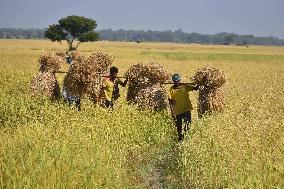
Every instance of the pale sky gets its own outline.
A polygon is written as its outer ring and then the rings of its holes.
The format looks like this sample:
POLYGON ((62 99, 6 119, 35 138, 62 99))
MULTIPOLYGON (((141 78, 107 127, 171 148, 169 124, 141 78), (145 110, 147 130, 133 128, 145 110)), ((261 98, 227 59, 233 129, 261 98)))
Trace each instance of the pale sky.
POLYGON ((98 25, 97 29, 109 29, 160 30, 174 30, 181 29, 186 32, 197 32, 205 34, 211 34, 221 32, 233 32, 239 34, 252 34, 258 36, 274 36, 284 39, 284 0, 100 0, 6 0, 0 0, 0 27, 27 28, 43 28, 56 23, 61 18, 71 15, 83 16, 95 19, 98 25))

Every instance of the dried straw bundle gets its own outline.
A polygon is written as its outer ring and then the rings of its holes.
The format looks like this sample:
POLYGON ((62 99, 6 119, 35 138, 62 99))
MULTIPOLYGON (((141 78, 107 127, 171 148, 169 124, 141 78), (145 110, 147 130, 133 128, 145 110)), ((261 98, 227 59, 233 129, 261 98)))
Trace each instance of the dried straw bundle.
POLYGON ((70 53, 69 54, 73 61, 83 62, 86 58, 77 51, 70 51, 70 53))
POLYGON ((137 103, 140 110, 160 110, 167 109, 168 106, 167 95, 165 88, 160 84, 156 84, 152 85, 150 84, 149 86, 140 90, 136 98, 137 103))
POLYGON ((145 64, 141 63, 131 66, 129 70, 125 74, 129 81, 129 85, 127 93, 127 102, 137 103, 141 109, 159 109, 159 107, 164 108, 164 102, 166 102, 166 95, 161 95, 166 93, 164 88, 159 84, 165 81, 169 78, 169 73, 167 73, 161 65, 153 62, 149 62, 151 63, 145 64), (156 98, 159 95, 161 99, 156 98))
POLYGON ((109 68, 112 64, 113 60, 114 59, 112 55, 102 52, 95 52, 87 58, 83 58, 81 55, 79 59, 73 59, 73 65, 71 66, 64 79, 64 84, 63 84, 72 95, 76 95, 81 96, 85 95, 85 94, 89 96, 96 102, 99 95, 100 90, 102 83, 102 79, 100 73, 104 74, 108 72, 109 68))
POLYGON ((94 51, 88 58, 86 61, 88 65, 95 65, 95 66, 97 73, 105 74, 109 72, 108 71, 113 62, 114 58, 114 56, 108 53, 104 52, 99 52, 94 51))
POLYGON ((40 57, 38 61, 39 61, 39 71, 42 72, 53 72, 60 71, 61 69, 62 58, 59 56, 54 56, 49 53, 50 54, 43 52, 40 57))
POLYGON ((198 69, 194 76, 192 78, 194 82, 200 86, 204 86, 204 88, 203 89, 199 89, 198 106, 198 111, 199 117, 201 117, 206 113, 210 113, 213 111, 222 111, 224 108, 224 97, 223 92, 221 87, 223 86, 226 81, 226 78, 224 72, 218 69, 209 67, 205 67, 201 69, 198 69))
POLYGON ((154 83, 158 83, 166 81, 169 77, 169 73, 168 73, 164 70, 163 66, 157 63, 153 62, 150 62, 146 64, 141 63, 131 66, 125 75, 129 80, 129 81, 146 82, 154 83))
POLYGON ((56 51, 55 55, 63 58, 65 57, 65 53, 61 51, 57 52, 56 51))
POLYGON ((31 92, 32 96, 44 96, 49 97, 53 99, 57 99, 60 95, 60 91, 59 86, 54 73, 48 72, 40 72, 32 79, 31 86, 31 92))
POLYGON ((198 69, 193 78, 192 78, 195 83, 200 86, 204 86, 206 88, 218 88, 222 86, 226 81, 226 79, 225 75, 223 71, 215 68, 210 67, 206 66, 208 67, 203 67, 205 68, 198 69))

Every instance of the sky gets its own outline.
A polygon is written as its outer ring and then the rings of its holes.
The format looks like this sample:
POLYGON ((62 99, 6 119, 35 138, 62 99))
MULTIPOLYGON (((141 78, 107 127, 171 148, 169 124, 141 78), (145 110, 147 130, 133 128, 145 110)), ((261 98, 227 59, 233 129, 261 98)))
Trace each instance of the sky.
POLYGON ((181 29, 185 32, 196 32, 206 34, 212 34, 222 32, 231 32, 239 34, 251 34, 257 36, 274 36, 284 39, 284 0, 100 0, 6 0, 0 0, 0 28, 8 27, 15 28, 45 28, 52 24, 56 24, 59 19, 71 15, 75 15, 82 16, 96 20, 98 25, 96 29, 111 29, 115 30, 119 29, 150 30, 154 30, 158 31, 165 30, 176 30, 181 29))

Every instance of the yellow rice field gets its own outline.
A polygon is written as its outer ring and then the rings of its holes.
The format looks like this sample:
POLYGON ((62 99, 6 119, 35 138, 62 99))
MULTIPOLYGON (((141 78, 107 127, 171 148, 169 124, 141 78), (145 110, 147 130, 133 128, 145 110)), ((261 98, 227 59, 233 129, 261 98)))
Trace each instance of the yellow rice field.
MULTIPOLYGON (((221 69, 225 72, 227 79, 224 89, 226 105, 224 112, 197 119, 197 92, 190 93, 190 97, 194 106, 193 121, 190 132, 182 143, 178 143, 174 124, 167 112, 139 112, 136 107, 125 103, 126 88, 121 90, 122 95, 112 112, 96 106, 85 98, 82 103, 82 111, 78 112, 75 108, 67 106, 63 101, 55 102, 40 98, 32 98, 29 91, 31 79, 38 71, 38 59, 42 51, 50 52, 65 51, 68 44, 53 43, 46 40, 0 40, 0 188, 284 188, 284 47, 250 46, 251 47, 163 43, 105 42, 81 43, 78 50, 86 55, 97 49, 110 52, 115 56, 114 65, 119 68, 119 75, 123 75, 132 64, 153 60, 161 64, 171 73, 180 73, 186 83, 197 69, 207 65, 221 69)), ((58 79, 61 84, 65 74, 57 74, 58 79)), ((69 69, 66 63, 64 70, 69 69)))

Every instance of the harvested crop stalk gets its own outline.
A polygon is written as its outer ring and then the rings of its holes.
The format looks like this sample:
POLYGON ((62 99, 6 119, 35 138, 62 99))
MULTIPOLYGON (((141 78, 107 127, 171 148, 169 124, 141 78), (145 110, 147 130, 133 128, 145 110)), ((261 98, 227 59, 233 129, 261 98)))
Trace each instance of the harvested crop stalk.
POLYGON ((48 97, 52 99, 57 99, 60 95, 60 91, 59 86, 54 73, 48 72, 40 72, 32 79, 31 86, 31 92, 32 96, 44 96, 48 97))
POLYGON ((166 81, 169 77, 169 73, 164 70, 163 66, 154 62, 151 62, 146 64, 141 63, 131 66, 124 76, 128 78, 129 82, 127 94, 127 101, 132 103, 136 103, 141 110, 156 110, 167 109, 168 105, 166 92, 164 87, 161 83, 166 81))
POLYGON ((200 86, 204 86, 204 88, 200 88, 199 90, 198 105, 198 114, 201 118, 204 114, 209 113, 209 114, 213 112, 213 111, 217 111, 221 112, 224 108, 224 97, 223 92, 221 87, 223 86, 226 81, 226 78, 224 72, 218 69, 209 67, 203 67, 205 68, 198 69, 195 74, 192 78, 193 82, 200 86))
POLYGON ((43 52, 40 57, 38 61, 39 61, 39 71, 42 72, 57 72, 61 70, 61 68, 62 58, 60 56, 56 56, 52 55, 49 53, 48 54, 44 52, 43 52))
POLYGON ((70 94, 82 97, 84 95, 89 96, 95 103, 98 102, 99 95, 102 84, 102 78, 99 74, 107 74, 109 69, 115 57, 110 54, 105 52, 94 51, 87 59, 77 53, 74 52, 74 57, 72 66, 69 69, 64 79, 63 85, 66 87, 70 94))
POLYGON ((61 57, 52 55, 49 52, 48 54, 44 52, 43 52, 40 57, 38 61, 39 63, 39 73, 32 79, 31 86, 31 92, 32 96, 44 96, 48 97, 52 99, 58 99, 60 95, 60 91, 58 83, 55 76, 55 72, 59 72, 61 68, 61 65, 62 61, 61 57))

